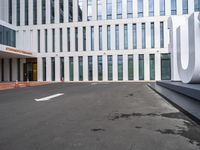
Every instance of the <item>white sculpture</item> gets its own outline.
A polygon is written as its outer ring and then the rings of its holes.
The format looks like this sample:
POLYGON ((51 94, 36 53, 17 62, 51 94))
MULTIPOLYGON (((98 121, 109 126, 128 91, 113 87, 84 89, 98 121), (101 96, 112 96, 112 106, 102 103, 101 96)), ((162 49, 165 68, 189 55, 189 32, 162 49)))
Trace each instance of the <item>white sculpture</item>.
POLYGON ((200 83, 200 21, 200 17, 199 13, 193 13, 192 15, 187 18, 183 18, 175 19, 171 17, 168 21, 168 26, 170 30, 170 43, 169 48, 171 48, 172 52, 172 76, 172 80, 176 81, 180 79, 182 82, 187 83, 200 83))

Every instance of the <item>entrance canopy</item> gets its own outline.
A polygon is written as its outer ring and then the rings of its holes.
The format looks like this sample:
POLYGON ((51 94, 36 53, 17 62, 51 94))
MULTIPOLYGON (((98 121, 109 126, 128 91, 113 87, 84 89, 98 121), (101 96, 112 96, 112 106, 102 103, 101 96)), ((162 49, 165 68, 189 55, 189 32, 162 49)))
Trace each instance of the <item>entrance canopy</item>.
POLYGON ((21 50, 14 48, 9 47, 2 45, 0 45, 0 58, 33 58, 37 56, 34 54, 34 53, 22 50, 21 50))

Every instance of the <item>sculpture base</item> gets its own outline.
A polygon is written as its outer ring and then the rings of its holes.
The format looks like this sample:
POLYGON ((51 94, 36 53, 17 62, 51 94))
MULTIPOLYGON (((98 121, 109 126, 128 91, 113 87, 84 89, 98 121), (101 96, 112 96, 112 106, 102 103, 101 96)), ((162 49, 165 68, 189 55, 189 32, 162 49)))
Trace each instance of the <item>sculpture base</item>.
POLYGON ((155 83, 150 83, 149 86, 150 87, 155 91, 174 105, 184 113, 194 120, 199 124, 200 124, 200 84, 185 84, 181 82, 165 81, 159 81, 155 83))

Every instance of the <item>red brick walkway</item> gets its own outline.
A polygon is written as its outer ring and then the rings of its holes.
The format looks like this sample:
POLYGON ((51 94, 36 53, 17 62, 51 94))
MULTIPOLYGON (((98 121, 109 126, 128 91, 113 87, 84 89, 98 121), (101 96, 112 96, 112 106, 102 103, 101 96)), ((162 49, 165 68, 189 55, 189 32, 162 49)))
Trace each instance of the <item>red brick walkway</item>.
POLYGON ((28 87, 32 86, 36 86, 50 84, 50 82, 19 82, 17 83, 13 82, 9 82, 7 83, 0 83, 0 90, 10 89, 17 88, 28 87))

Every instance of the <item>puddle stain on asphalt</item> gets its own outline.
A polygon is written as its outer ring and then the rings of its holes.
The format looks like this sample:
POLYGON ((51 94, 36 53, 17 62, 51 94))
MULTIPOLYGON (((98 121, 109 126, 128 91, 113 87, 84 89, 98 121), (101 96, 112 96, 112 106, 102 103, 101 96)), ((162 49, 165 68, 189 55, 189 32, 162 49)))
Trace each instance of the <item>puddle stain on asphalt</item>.
POLYGON ((91 131, 96 132, 101 132, 105 131, 105 129, 99 128, 94 128, 96 129, 91 129, 91 131))

